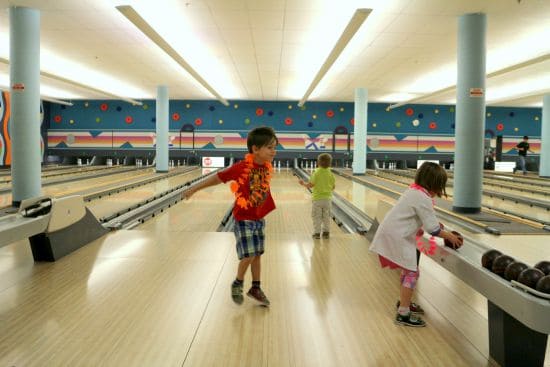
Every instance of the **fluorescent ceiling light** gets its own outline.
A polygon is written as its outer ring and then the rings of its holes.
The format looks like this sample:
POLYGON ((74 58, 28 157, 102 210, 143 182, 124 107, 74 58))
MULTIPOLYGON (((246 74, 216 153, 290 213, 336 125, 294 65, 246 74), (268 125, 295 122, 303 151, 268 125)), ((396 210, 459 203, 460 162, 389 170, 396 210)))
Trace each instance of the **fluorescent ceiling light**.
POLYGON ((141 106, 143 103, 126 97, 119 96, 103 90, 95 88, 67 78, 47 72, 41 71, 41 75, 48 78, 56 80, 81 88, 100 94, 106 95, 111 97, 125 101, 133 105, 137 105, 141 106))
POLYGON ((53 103, 70 106, 73 106, 73 103, 49 97, 41 96, 41 99, 45 101, 47 101, 53 103))
MULTIPOLYGON (((109 92, 87 85, 81 83, 58 75, 43 71, 39 71, 41 76, 56 80, 80 88, 100 94, 108 96, 114 98, 126 101, 134 105, 142 105, 142 102, 141 102, 128 98, 113 94, 109 92)), ((5 58, 0 57, 0 63, 3 63, 9 65, 9 60, 5 58)))
POLYGON ((194 78, 223 104, 228 107, 229 102, 225 99, 204 80, 167 41, 154 30, 133 8, 132 6, 126 5, 116 7, 121 13, 154 43, 159 47, 190 74, 194 78))
MULTIPOLYGON (((546 54, 517 64, 512 65, 496 71, 490 73, 486 75, 486 79, 488 79, 504 75, 530 66, 550 60, 550 54, 546 54)), ((422 96, 398 103, 388 106, 388 109, 392 109, 420 101, 448 92, 450 92, 456 89, 456 84, 430 93, 422 96)), ((499 102, 503 102, 507 100, 507 97, 503 96, 499 100, 499 102)), ((508 99, 516 99, 513 95, 508 99)), ((508 91, 512 94, 512 89, 508 91)), ((536 92, 533 96, 538 94, 536 92)), ((485 93, 489 95, 489 92, 485 93)))
POLYGON ((355 13, 344 30, 334 47, 323 64, 302 98, 297 105, 301 107, 304 105, 307 99, 340 55, 346 46, 358 30, 372 10, 373 9, 356 9, 355 13))

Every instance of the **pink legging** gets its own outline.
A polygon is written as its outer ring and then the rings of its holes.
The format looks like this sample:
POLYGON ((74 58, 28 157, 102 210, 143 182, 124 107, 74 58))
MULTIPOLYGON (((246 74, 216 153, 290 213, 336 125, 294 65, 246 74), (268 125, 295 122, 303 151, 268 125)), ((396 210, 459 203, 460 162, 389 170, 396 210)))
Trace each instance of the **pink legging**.
POLYGON ((416 285, 419 275, 419 270, 415 271, 408 270, 406 269, 402 269, 401 272, 400 281, 402 286, 411 289, 415 289, 416 285))

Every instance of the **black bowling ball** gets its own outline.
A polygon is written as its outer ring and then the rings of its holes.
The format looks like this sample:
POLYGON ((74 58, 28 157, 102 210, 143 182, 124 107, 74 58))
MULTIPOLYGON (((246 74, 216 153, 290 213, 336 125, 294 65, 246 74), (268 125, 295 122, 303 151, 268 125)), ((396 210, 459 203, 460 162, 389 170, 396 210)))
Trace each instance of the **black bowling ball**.
POLYGON ((516 261, 515 260, 515 259, 507 255, 501 255, 494 259, 494 260, 491 268, 492 272, 502 277, 504 277, 504 273, 507 266, 516 261))
POLYGON ((539 279, 536 285, 536 290, 547 294, 550 294, 550 275, 547 275, 539 279))
POLYGON ((544 273, 540 270, 535 268, 529 268, 521 272, 518 278, 518 282, 519 282, 531 288, 535 289, 538 281, 542 278, 544 277, 544 273))
POLYGON ((483 267, 489 270, 491 270, 494 259, 503 254, 499 251, 494 249, 491 249, 484 253, 481 260, 482 264, 483 267))
POLYGON ((516 282, 519 276, 522 271, 529 268, 529 266, 521 262, 515 261, 517 262, 513 262, 506 267, 504 274, 504 278, 510 281, 514 280, 516 282))
POLYGON ((541 261, 534 265, 534 267, 540 270, 546 275, 550 275, 550 261, 541 261))

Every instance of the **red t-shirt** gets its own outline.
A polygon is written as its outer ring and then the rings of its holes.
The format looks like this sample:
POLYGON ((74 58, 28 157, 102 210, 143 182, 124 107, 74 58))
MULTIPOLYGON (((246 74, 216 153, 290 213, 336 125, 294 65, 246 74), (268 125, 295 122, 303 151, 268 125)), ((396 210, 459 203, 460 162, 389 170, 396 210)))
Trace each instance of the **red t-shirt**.
MULTIPOLYGON (((238 190, 245 199, 249 200, 251 192, 258 192, 259 194, 255 200, 250 200, 250 205, 246 209, 241 207, 235 203, 233 210, 233 215, 236 221, 245 220, 259 220, 275 209, 275 204, 268 186, 267 192, 258 188, 265 180, 268 170, 265 166, 260 166, 254 163, 253 167, 248 175, 248 179, 244 184, 240 184, 238 190)), ((229 181, 236 181, 247 167, 247 163, 245 160, 238 162, 217 174, 221 181, 225 183, 229 181)))

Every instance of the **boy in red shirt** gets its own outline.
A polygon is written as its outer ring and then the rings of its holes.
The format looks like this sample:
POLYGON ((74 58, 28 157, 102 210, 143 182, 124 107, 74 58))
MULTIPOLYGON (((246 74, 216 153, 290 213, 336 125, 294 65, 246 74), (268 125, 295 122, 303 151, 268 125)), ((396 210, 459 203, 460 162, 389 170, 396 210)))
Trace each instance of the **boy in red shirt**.
POLYGON ((264 217, 276 207, 270 191, 270 181, 273 171, 271 163, 276 153, 276 148, 278 140, 273 129, 266 127, 259 127, 250 131, 247 138, 248 153, 243 160, 212 176, 184 192, 184 198, 189 198, 197 191, 207 187, 231 181, 231 190, 235 195, 236 200, 233 209, 233 216, 235 220, 234 231, 236 242, 237 255, 240 261, 238 266, 236 278, 232 284, 231 291, 233 301, 238 304, 243 304, 243 286, 245 273, 250 265, 252 276, 252 286, 246 294, 264 306, 269 306, 270 302, 260 287, 261 265, 261 256, 264 252, 265 237, 264 232, 265 222, 264 217))

